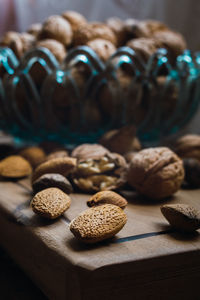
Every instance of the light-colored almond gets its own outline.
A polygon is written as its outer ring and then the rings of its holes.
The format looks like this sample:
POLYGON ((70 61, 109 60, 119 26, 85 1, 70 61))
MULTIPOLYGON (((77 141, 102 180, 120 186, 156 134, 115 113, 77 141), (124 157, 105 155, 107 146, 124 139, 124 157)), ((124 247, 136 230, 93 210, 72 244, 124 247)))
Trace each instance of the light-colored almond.
POLYGON ((42 191, 41 191, 34 196, 31 202, 31 207, 35 213, 49 219, 54 219, 60 216, 61 215, 70 207, 71 201, 70 197, 65 193, 59 189, 57 188, 49 188, 42 191))
POLYGON ((76 159, 74 158, 68 157, 65 157, 61 158, 55 158, 45 162, 39 165, 35 170, 32 177, 32 182, 33 182, 42 175, 48 173, 56 173, 66 176, 71 172, 73 171, 76 166, 76 159))
POLYGON ((126 223, 127 219, 126 215, 123 210, 119 207, 115 205, 109 204, 105 204, 100 206, 90 208, 82 212, 81 214, 71 221, 70 225, 70 229, 76 238, 83 242, 88 243, 95 243, 112 237, 120 231, 126 223))
POLYGON ((87 205, 90 207, 97 206, 105 204, 111 204, 116 205, 123 209, 127 206, 127 202, 125 198, 122 197, 122 196, 115 192, 111 191, 102 191, 95 194, 87 201, 87 205))
POLYGON ((171 226, 181 231, 190 232, 194 231, 200 228, 200 211, 188 205, 184 204, 172 204, 170 205, 166 204, 168 205, 164 205, 161 207, 161 211, 165 218, 167 219, 171 226))
POLYGON ((32 166, 34 168, 36 167, 43 162, 44 162, 46 156, 45 153, 42 148, 34 146, 30 147, 28 147, 24 149, 19 152, 19 155, 23 157, 27 160, 29 161, 29 162, 32 166))
POLYGON ((22 157, 18 155, 13 155, 3 159, 0 163, 0 176, 10 178, 18 178, 30 175, 32 171, 31 165, 30 164, 27 160, 22 157))

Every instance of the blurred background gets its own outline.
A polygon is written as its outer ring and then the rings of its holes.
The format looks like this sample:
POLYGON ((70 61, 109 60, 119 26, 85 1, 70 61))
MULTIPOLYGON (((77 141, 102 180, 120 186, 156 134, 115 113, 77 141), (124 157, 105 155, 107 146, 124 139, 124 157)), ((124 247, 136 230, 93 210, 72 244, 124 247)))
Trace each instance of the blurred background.
POLYGON ((111 16, 116 16, 124 19, 130 17, 141 19, 148 19, 150 18, 162 21, 174 29, 182 33, 185 37, 188 43, 190 49, 196 51, 200 49, 199 31, 200 21, 200 1, 196 0, 108 0, 72 0, 74 1, 66 0, 0 0, 0 37, 5 31, 13 29, 21 32, 26 30, 30 24, 43 21, 48 16, 52 14, 58 14, 65 10, 75 10, 83 14, 89 21, 96 20, 102 21, 111 16))

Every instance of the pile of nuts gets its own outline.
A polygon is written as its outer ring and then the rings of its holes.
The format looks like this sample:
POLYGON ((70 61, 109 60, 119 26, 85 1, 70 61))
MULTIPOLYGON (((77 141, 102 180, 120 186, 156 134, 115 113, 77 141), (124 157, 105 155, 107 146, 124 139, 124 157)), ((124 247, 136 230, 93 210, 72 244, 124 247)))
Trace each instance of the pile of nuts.
POLYGON ((103 22, 88 22, 84 16, 77 12, 73 11, 66 11, 59 15, 54 15, 47 18, 42 25, 38 23, 31 25, 26 32, 21 33, 10 31, 5 34, 1 40, 0 45, 10 47, 19 59, 24 53, 34 47, 44 47, 48 49, 52 52, 59 62, 62 62, 70 48, 81 45, 86 45, 90 47, 97 53, 101 60, 105 61, 115 52, 118 47, 128 46, 137 52, 145 62, 159 48, 166 48, 169 52, 171 59, 174 60, 186 47, 186 43, 182 35, 172 30, 164 24, 155 20, 146 20, 140 21, 132 18, 124 20, 116 17, 109 18, 103 22))
MULTIPOLYGON (((69 209, 72 200, 70 194, 74 191, 93 193, 87 202, 89 208, 72 220, 69 227, 74 236, 84 243, 95 243, 112 237, 123 228, 127 221, 127 217, 124 211, 128 203, 126 199, 119 194, 122 189, 131 189, 142 195, 149 201, 160 199, 165 199, 175 193, 180 189, 184 179, 194 186, 199 186, 198 170, 200 154, 200 137, 194 135, 181 137, 174 145, 175 152, 166 147, 147 148, 142 150, 139 140, 134 136, 126 135, 123 146, 120 142, 120 130, 124 131, 124 128, 106 134, 101 140, 108 148, 100 144, 83 144, 75 148, 70 152, 64 148, 55 148, 49 153, 45 153, 45 144, 22 149, 0 161, 0 178, 15 179, 30 176, 33 191, 34 195, 30 204, 33 211, 40 216, 51 219, 57 218, 69 209), (195 173, 198 178, 195 179, 195 173)), ((190 232, 200 228, 200 212, 194 208, 184 204, 167 204, 161 206, 161 211, 172 227, 179 231, 190 232)))

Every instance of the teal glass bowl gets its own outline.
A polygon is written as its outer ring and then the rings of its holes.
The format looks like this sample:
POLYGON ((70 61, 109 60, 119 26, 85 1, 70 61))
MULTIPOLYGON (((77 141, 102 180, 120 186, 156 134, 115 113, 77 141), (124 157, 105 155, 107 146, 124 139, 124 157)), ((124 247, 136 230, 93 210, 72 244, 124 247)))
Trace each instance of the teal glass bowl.
POLYGON ((42 48, 33 49, 25 54, 23 58, 19 61, 10 48, 0 48, 0 129, 12 135, 19 140, 32 143, 49 140, 70 145, 76 145, 84 142, 95 143, 106 131, 119 128, 125 125, 135 125, 140 139, 144 142, 151 144, 159 141, 162 136, 168 136, 177 132, 188 123, 197 110, 200 98, 200 53, 192 55, 188 49, 181 55, 172 64, 165 49, 160 49, 145 62, 130 48, 126 47, 119 48, 106 63, 103 63, 92 49, 84 45, 71 50, 62 64, 58 63, 56 59, 48 49, 42 48))

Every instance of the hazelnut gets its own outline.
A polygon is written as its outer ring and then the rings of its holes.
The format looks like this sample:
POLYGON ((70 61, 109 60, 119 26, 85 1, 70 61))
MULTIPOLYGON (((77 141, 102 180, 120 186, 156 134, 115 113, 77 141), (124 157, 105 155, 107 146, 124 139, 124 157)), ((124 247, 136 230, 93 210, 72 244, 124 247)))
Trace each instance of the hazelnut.
POLYGON ((112 44, 116 45, 116 39, 115 35, 111 29, 106 24, 95 22, 80 26, 79 27, 74 33, 74 45, 82 45, 86 44, 90 41, 94 39, 102 39, 110 41, 112 44))
POLYGON ((75 11, 69 11, 69 10, 62 13, 62 17, 67 20, 70 24, 73 32, 80 26, 83 26, 87 24, 87 21, 84 16, 79 13, 75 11))
POLYGON ((100 138, 100 143, 112 152, 115 152, 121 154, 125 154, 126 152, 133 151, 137 151, 141 150, 141 145, 139 141, 135 135, 136 135, 136 128, 132 125, 128 125, 118 129, 109 131, 103 135, 101 139, 100 138))
POLYGON ((36 46, 41 47, 42 47, 46 48, 52 52, 52 53, 60 63, 63 61, 67 54, 66 50, 63 44, 56 40, 50 39, 45 39, 37 42, 36 46))
POLYGON ((140 193, 150 198, 157 199, 161 199, 169 196, 175 193, 180 187, 184 178, 184 170, 182 161, 176 154, 166 147, 160 147, 156 148, 151 148, 145 149, 137 153, 133 158, 129 167, 127 174, 127 180, 129 184, 133 187, 140 193))
POLYGON ((174 147, 174 151, 182 158, 195 158, 199 160, 200 160, 200 135, 190 134, 180 137, 177 141, 176 140, 174 147))
POLYGON ((110 41, 102 39, 96 39, 89 41, 86 45, 93 49, 95 51, 102 61, 107 61, 110 56, 116 51, 116 48, 110 41))
POLYGON ((72 40, 72 31, 70 23, 65 19, 60 16, 56 15, 52 16, 50 16, 44 23, 42 27, 41 31, 38 36, 38 39, 53 39, 57 40, 66 46, 68 46, 71 44, 72 40))

